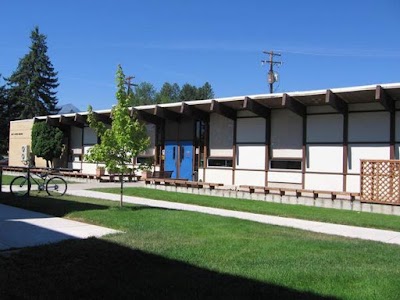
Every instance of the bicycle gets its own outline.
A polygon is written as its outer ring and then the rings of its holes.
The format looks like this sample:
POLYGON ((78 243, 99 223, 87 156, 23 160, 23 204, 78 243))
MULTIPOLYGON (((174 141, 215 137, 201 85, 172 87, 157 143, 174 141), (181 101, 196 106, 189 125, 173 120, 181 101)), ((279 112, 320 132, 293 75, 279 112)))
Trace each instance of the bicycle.
POLYGON ((26 175, 16 177, 11 181, 10 186, 10 190, 13 195, 19 197, 29 195, 30 191, 31 191, 32 181, 38 186, 38 191, 40 192, 45 190, 49 196, 61 196, 65 194, 67 190, 67 182, 62 178, 58 176, 48 177, 50 174, 50 172, 46 172, 41 174, 35 174, 39 179, 35 179, 30 171, 29 167, 26 175))

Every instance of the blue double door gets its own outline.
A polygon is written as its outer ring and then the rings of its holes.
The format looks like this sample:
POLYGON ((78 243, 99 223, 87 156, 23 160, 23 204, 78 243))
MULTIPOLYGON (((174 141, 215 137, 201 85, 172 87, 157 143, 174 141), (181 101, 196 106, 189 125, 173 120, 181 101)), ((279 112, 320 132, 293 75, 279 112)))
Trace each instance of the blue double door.
POLYGON ((193 176, 193 141, 165 141, 165 158, 164 171, 173 171, 171 178, 175 178, 192 180, 193 176))

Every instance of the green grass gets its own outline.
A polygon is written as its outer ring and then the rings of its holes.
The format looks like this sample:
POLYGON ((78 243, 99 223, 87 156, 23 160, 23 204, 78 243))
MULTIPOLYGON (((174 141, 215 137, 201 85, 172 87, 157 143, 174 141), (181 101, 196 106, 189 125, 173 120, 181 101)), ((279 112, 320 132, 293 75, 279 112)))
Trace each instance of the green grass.
POLYGON ((133 298, 172 299, 202 298, 315 299, 327 298, 356 299, 397 299, 400 292, 400 247, 367 241, 354 240, 228 218, 197 213, 128 205, 121 209, 116 202, 66 196, 61 198, 39 197, 16 200, 1 193, 1 202, 118 229, 126 233, 98 239, 68 241, 53 245, 25 249, 0 258, 0 298, 133 298))
POLYGON ((6 175, 2 175, 2 185, 9 185, 11 182, 15 177, 16 176, 6 175))
MULTIPOLYGON (((133 196, 175 202, 205 206, 240 211, 285 217, 289 217, 310 220, 365 227, 395 230, 400 232, 400 216, 377 214, 344 210, 313 207, 301 205, 294 205, 274 203, 260 201, 198 195, 180 193, 144 188, 133 188, 129 187, 124 189, 124 195, 133 196)), ((95 190, 97 191, 120 194, 120 188, 100 188, 95 190)))

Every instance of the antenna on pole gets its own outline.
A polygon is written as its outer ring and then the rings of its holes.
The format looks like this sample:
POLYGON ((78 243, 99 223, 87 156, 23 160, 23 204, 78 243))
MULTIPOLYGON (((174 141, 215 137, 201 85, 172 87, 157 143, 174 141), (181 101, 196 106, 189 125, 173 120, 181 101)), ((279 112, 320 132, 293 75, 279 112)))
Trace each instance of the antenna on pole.
POLYGON ((132 82, 131 81, 136 77, 134 76, 128 76, 126 77, 125 78, 125 83, 127 86, 127 94, 128 94, 132 91, 131 86, 137 86, 137 84, 135 84, 132 82))
POLYGON ((276 53, 272 51, 263 51, 263 53, 269 55, 269 60, 262 60, 262 65, 269 63, 270 66, 267 78, 269 85, 269 89, 270 93, 273 93, 273 85, 277 80, 278 82, 278 74, 274 72, 273 67, 276 65, 280 65, 283 63, 279 61, 274 61, 274 57, 277 56, 279 56, 280 58, 281 54, 280 53, 276 53))

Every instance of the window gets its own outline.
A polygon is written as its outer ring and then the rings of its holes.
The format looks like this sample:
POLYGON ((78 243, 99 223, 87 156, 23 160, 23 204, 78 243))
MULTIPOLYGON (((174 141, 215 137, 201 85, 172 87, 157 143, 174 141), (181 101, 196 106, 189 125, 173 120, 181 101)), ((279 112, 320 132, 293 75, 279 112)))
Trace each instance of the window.
POLYGON ((280 169, 297 170, 301 170, 302 168, 302 161, 300 160, 271 160, 270 164, 270 168, 273 169, 280 169))
POLYGON ((208 161, 208 166, 211 167, 232 167, 232 158, 209 158, 208 161))

